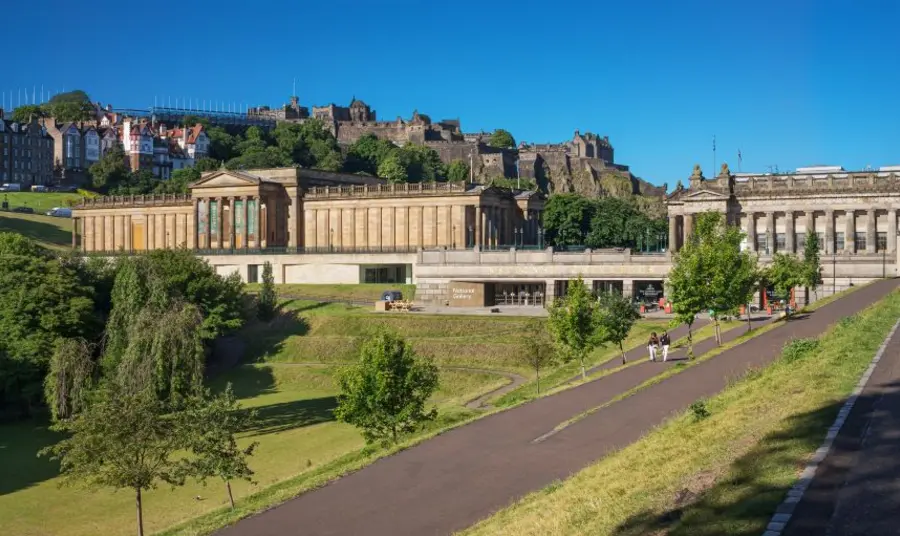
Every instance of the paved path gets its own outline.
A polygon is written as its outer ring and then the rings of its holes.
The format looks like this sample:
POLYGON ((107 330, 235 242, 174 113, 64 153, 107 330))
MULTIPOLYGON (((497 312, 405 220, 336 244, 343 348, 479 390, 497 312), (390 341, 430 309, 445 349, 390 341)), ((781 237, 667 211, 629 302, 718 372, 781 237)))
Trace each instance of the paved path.
MULTIPOLYGON (((524 494, 539 489, 557 479, 566 478, 601 457, 632 442, 698 398, 714 394, 726 386, 729 379, 743 373, 749 367, 767 364, 778 356, 784 343, 794 337, 817 336, 835 321, 869 306, 898 285, 894 280, 875 283, 778 328, 592 414, 540 443, 532 442, 558 424, 590 408, 601 405, 664 370, 669 364, 645 362, 594 381, 480 420, 438 436, 270 510, 220 531, 225 536, 308 535, 444 535, 463 529, 524 494)), ((703 342, 695 349, 702 352, 703 342)))
POLYGON ((871 536, 900 535, 900 417, 900 330, 889 341, 883 356, 836 438, 831 451, 819 467, 813 481, 795 510, 783 535, 788 536, 824 535, 833 536, 871 536))

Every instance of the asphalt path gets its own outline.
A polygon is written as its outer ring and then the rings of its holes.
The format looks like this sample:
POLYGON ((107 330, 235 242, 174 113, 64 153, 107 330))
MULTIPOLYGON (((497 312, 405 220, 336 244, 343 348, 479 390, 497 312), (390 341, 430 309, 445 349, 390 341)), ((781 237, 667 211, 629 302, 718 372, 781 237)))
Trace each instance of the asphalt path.
MULTIPOLYGON (((760 367, 774 360, 789 339, 820 335, 831 324, 870 305, 898 286, 894 279, 874 283, 752 339, 606 407, 538 443, 533 441, 568 419, 608 402, 679 362, 659 363, 643 362, 593 381, 482 419, 440 435, 404 451, 378 461, 365 468, 220 531, 224 536, 313 535, 444 535, 465 528, 524 495, 570 475, 611 452, 628 445, 697 399, 717 393, 750 367, 760 367)), ((714 342, 707 340, 694 345, 696 355, 711 349, 714 342)), ((726 341, 743 333, 739 328, 724 333, 726 341)), ((645 355, 646 349, 635 349, 645 355)))

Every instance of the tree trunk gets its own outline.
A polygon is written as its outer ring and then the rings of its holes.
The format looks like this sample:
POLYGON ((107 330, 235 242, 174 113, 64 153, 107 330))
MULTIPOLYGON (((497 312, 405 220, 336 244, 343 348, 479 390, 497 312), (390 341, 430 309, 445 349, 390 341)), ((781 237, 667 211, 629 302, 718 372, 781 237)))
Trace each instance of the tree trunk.
POLYGON ((714 334, 717 346, 720 346, 721 344, 720 326, 719 321, 717 316, 715 317, 714 318, 714 334))
POLYGON ((748 328, 747 330, 748 334, 751 330, 752 332, 751 312, 750 305, 751 304, 747 303, 746 312, 747 310, 747 318, 748 328))
POLYGON ((138 536, 143 536, 144 532, 143 530, 142 509, 142 500, 141 489, 137 487, 136 492, 136 500, 137 522, 137 532, 138 536))
POLYGON ((397 430, 396 425, 393 425, 392 428, 392 433, 393 443, 396 444, 397 442, 397 430))
POLYGON ((692 328, 692 322, 688 324, 688 357, 692 359, 694 356, 693 351, 692 328))
POLYGON ((538 396, 540 393, 540 381, 539 368, 536 368, 536 390, 538 396))
POLYGON ((228 494, 228 496, 231 508, 234 511, 235 507, 232 490, 230 484, 230 482, 231 481, 227 480, 225 481, 228 494))
POLYGON ((624 350, 622 342, 620 340, 619 344, 620 352, 622 356, 622 361, 623 365, 626 364, 626 354, 624 350))
POLYGON ((582 359, 581 357, 580 364, 581 362, 581 367, 582 379, 585 380, 586 380, 586 370, 583 357, 582 359))

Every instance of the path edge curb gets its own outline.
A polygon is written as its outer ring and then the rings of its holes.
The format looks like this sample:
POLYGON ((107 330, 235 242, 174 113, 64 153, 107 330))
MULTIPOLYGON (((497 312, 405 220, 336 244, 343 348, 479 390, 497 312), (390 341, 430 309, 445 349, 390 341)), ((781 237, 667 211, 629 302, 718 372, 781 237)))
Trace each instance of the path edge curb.
POLYGON ((867 385, 870 378, 881 359, 888 344, 900 326, 900 320, 897 320, 885 338, 851 394, 844 403, 834 421, 828 429, 824 440, 787 494, 787 496, 778 507, 768 523, 763 536, 781 536, 791 518, 796 507, 800 502, 816 474, 819 466, 831 451, 834 441, 852 410, 858 398, 867 385))

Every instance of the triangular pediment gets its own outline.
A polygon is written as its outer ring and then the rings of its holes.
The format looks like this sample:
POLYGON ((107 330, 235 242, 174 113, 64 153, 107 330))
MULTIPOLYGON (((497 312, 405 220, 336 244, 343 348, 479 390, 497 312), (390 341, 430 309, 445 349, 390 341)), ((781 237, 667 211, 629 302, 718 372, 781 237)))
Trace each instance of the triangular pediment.
POLYGON ((685 201, 726 201, 730 196, 716 191, 703 189, 695 192, 691 192, 681 198, 685 201))
POLYGON ((248 186, 254 186, 259 185, 260 179, 256 177, 242 172, 227 170, 220 170, 211 173, 203 177, 189 186, 193 189, 248 186))

